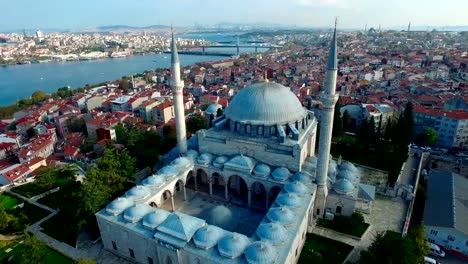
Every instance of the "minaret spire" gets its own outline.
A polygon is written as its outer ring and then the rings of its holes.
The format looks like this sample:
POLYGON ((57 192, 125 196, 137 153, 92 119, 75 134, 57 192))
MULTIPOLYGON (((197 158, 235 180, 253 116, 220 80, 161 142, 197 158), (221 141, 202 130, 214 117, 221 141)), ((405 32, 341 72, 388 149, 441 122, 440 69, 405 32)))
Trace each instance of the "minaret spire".
POLYGON ((183 99, 183 89, 184 85, 180 77, 180 64, 178 55, 176 42, 174 36, 174 31, 171 24, 171 82, 171 87, 173 94, 174 106, 176 129, 178 149, 180 154, 187 152, 187 143, 186 134, 185 117, 183 99))
POLYGON ((325 84, 321 96, 321 100, 323 108, 322 114, 318 154, 316 176, 317 192, 314 207, 314 217, 321 217, 325 214, 326 202, 328 194, 327 180, 328 178, 328 170, 330 158, 331 141, 335 106, 339 96, 335 94, 337 74, 337 19, 336 19, 328 56, 327 65, 325 84))

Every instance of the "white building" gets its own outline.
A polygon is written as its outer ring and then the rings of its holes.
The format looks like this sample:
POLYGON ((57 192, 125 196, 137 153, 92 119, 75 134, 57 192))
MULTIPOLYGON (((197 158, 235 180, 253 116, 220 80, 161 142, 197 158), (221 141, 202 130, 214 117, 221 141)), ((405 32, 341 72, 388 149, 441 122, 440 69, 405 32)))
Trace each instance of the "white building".
POLYGON ((466 201, 468 201, 468 179, 457 174, 438 171, 433 171, 428 175, 427 188, 427 199, 425 205, 423 220, 426 232, 427 239, 432 243, 434 243, 455 254, 468 257, 468 205, 466 201))

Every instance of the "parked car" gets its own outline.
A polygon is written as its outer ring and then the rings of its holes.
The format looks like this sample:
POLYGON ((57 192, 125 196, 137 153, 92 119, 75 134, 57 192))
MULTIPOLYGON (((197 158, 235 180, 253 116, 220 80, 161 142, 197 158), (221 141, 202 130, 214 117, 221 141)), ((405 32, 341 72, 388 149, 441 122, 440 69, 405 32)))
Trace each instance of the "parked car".
POLYGON ((424 264, 440 264, 440 262, 437 262, 435 259, 428 257, 425 256, 424 259, 424 264))
POLYGON ((430 255, 436 256, 439 257, 445 257, 445 253, 438 245, 431 243, 429 243, 430 247, 430 255))

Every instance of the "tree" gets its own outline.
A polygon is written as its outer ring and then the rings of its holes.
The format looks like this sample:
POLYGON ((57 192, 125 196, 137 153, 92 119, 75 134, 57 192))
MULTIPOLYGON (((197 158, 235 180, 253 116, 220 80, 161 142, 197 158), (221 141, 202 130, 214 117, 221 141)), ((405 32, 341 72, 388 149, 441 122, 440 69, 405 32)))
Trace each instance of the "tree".
POLYGON ((187 128, 188 132, 193 134, 197 132, 198 130, 207 128, 206 127, 206 122, 204 118, 200 115, 196 114, 198 115, 195 115, 191 116, 187 122, 187 128))
POLYGON ((357 136, 357 141, 366 148, 369 146, 369 124, 367 120, 368 119, 364 119, 358 128, 356 138, 357 136))
POLYGON ((129 88, 129 79, 125 77, 124 77, 120 80, 119 85, 119 87, 117 87, 125 92, 127 92, 129 88))
POLYGON ((434 144, 436 141, 437 136, 437 132, 433 129, 431 128, 427 128, 421 136, 422 140, 422 142, 426 145, 430 146, 434 144))
POLYGON ((406 107, 403 114, 402 127, 403 138, 402 145, 408 145, 411 141, 413 138, 414 134, 414 130, 413 109, 413 103, 409 102, 406 107))
POLYGON ((79 259, 77 263, 78 264, 95 264, 96 262, 94 260, 90 259, 79 259))
POLYGON ((410 230, 406 238, 407 239, 409 239, 413 247, 413 252, 419 260, 423 260, 424 255, 425 256, 429 254, 430 248, 427 242, 425 234, 424 227, 420 224, 413 226, 410 230))
POLYGON ((34 92, 33 92, 32 96, 31 94, 32 103, 38 103, 43 101, 47 98, 47 94, 43 91, 42 90, 38 90, 34 92))
POLYGON ((343 123, 341 117, 341 112, 340 106, 338 101, 335 105, 334 115, 333 124, 332 136, 335 137, 339 137, 343 136, 343 123))
POLYGON ((49 167, 51 166, 47 167, 41 168, 38 174, 37 181, 35 182, 39 185, 47 187, 49 189, 53 187, 55 182, 58 177, 58 175, 57 171, 55 167, 49 167))
POLYGON ((169 151, 171 149, 176 146, 177 142, 177 138, 175 129, 173 129, 173 127, 167 124, 163 127, 163 134, 165 145, 165 150, 169 151))
POLYGON ((87 129, 86 124, 83 118, 78 118, 80 117, 73 116, 67 121, 67 125, 69 129, 73 132, 84 133, 86 136, 87 134, 87 129))
POLYGON ((409 240, 402 237, 398 232, 388 231, 384 233, 378 233, 375 237, 373 242, 367 251, 362 251, 361 256, 360 263, 365 264, 376 264, 380 263, 397 264, 409 264, 418 263, 417 259, 413 252, 412 253, 413 248, 409 240))
POLYGON ((376 126, 374 116, 371 116, 370 120, 368 124, 369 134, 368 132, 369 138, 369 142, 372 144, 370 145, 375 145, 377 143, 377 139, 376 126))
POLYGON ((15 255, 21 258, 17 261, 20 264, 32 264, 43 263, 43 261, 45 257, 44 250, 44 246, 40 240, 34 235, 30 235, 32 236, 27 236, 24 240, 22 250, 22 254, 15 255))
POLYGON ((218 117, 222 116, 224 112, 222 108, 218 108, 217 110, 216 117, 218 117))
POLYGON ((349 132, 351 129, 351 118, 349 114, 348 110, 345 110, 343 114, 342 120, 343 126, 343 132, 349 132))
POLYGON ((8 227, 9 223, 11 219, 11 216, 7 213, 3 207, 0 207, 0 231, 3 230, 8 227))

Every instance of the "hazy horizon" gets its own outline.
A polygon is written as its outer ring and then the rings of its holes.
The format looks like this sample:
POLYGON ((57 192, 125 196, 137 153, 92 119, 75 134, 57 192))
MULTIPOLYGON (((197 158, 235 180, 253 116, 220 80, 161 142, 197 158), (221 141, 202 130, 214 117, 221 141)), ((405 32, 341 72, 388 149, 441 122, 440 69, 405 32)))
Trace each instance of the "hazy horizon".
POLYGON ((207 25, 214 25, 222 22, 231 23, 253 23, 276 24, 303 27, 333 27, 334 17, 339 17, 339 27, 345 29, 362 29, 367 23, 367 28, 380 26, 384 29, 405 27, 411 21, 412 27, 421 27, 468 26, 468 21, 464 12, 468 9, 468 0, 447 0, 440 6, 440 1, 430 0, 414 0, 410 2, 403 0, 385 1, 379 0, 259 0, 252 2, 245 0, 223 2, 216 0, 141 0, 137 1, 123 0, 102 0, 98 2, 90 0, 68 1, 43 0, 39 2, 31 0, 15 1, 9 0, 2 4, 2 22, 0 26, 0 31, 24 29, 37 29, 50 28, 76 30, 86 28, 112 25, 145 26, 161 24, 182 27, 192 26, 196 24, 207 25))

